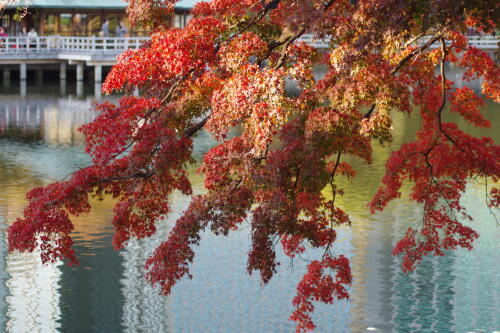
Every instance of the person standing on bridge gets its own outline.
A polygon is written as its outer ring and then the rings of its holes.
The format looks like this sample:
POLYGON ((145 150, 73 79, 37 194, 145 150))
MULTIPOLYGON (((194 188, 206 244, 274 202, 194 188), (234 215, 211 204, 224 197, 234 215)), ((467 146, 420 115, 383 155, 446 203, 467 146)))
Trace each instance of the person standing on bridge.
POLYGON ((0 26, 0 50, 6 48, 6 39, 8 36, 5 29, 4 28, 0 26))
POLYGON ((36 43, 38 35, 34 28, 31 28, 29 32, 27 34, 28 39, 28 43, 31 49, 32 48, 36 48, 36 43))
POLYGON ((103 37, 109 37, 109 22, 108 18, 105 18, 104 22, 101 27, 101 33, 103 37))
POLYGON ((28 48, 29 46, 29 40, 27 39, 28 33, 27 27, 25 26, 23 26, 20 33, 19 32, 18 36, 23 37, 20 41, 19 46, 21 48, 28 48))
POLYGON ((128 32, 128 30, 125 25, 123 21, 120 21, 119 24, 116 29, 116 36, 119 37, 125 37, 128 32))

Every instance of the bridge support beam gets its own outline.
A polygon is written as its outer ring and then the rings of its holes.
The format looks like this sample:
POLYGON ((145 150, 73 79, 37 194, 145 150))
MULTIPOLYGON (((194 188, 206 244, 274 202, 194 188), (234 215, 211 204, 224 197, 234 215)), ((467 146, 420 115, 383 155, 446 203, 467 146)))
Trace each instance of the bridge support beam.
POLYGON ((25 80, 20 80, 20 93, 21 97, 26 97, 27 95, 27 81, 25 80))
POLYGON ((76 66, 76 77, 77 81, 83 81, 84 79, 84 64, 83 62, 81 63, 77 63, 76 66))
POLYGON ((79 98, 83 97, 84 93, 84 88, 83 81, 77 81, 76 84, 76 94, 79 98))
POLYGON ((60 80, 66 80, 66 71, 67 67, 66 62, 61 62, 59 66, 59 76, 60 80))
POLYGON ((102 97, 102 87, 101 83, 96 82, 94 85, 94 95, 97 100, 100 101, 102 97))
POLYGON ((102 81, 102 65, 95 65, 94 68, 94 79, 95 83, 101 83, 102 81))
POLYGON ((25 63, 21 63, 20 66, 20 79, 21 81, 25 81, 27 78, 27 64, 25 63))

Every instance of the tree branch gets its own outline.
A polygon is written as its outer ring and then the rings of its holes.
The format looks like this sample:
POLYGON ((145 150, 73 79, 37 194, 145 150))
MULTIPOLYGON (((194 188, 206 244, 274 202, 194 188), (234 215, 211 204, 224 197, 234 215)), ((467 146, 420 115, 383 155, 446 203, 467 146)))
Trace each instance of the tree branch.
POLYGON ((208 115, 201 121, 197 124, 194 125, 185 131, 184 134, 187 137, 191 137, 195 134, 201 129, 202 129, 209 119, 210 117, 210 115, 208 115))
MULTIPOLYGON (((402 59, 393 69, 390 74, 392 76, 396 75, 399 70, 412 58, 416 55, 422 52, 428 48, 438 40, 442 38, 442 34, 437 32, 426 42, 426 43, 419 47, 414 50, 402 59)), ((372 114, 375 111, 376 105, 374 102, 368 111, 363 117, 365 119, 369 119, 372 114)))
POLYGON ((440 38, 442 55, 440 61, 440 65, 441 87, 441 95, 442 101, 437 113, 438 121, 438 127, 440 132, 452 143, 461 150, 463 151, 454 140, 444 130, 442 126, 442 114, 444 110, 446 103, 446 82, 445 63, 445 59, 447 54, 447 50, 446 45, 444 38, 440 38))

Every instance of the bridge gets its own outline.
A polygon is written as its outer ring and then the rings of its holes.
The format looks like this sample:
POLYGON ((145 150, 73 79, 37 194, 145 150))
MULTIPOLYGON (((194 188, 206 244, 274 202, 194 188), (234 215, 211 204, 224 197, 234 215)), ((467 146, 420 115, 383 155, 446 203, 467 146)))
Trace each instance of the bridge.
MULTIPOLYGON (((94 72, 95 82, 101 82, 102 78, 102 66, 111 66, 115 64, 117 56, 124 51, 128 49, 137 49, 150 39, 147 37, 77 37, 55 36, 42 36, 33 38, 25 37, 6 37, 0 38, 0 65, 19 65, 20 75, 20 80, 26 80, 27 76, 27 64, 60 64, 60 79, 66 80, 66 64, 76 65, 77 81, 83 81, 84 69, 85 65, 94 67, 94 72)), ((6 75, 6 71, 4 69, 4 79, 10 78, 10 73, 6 75)))
MULTIPOLYGON (((37 37, 0 37, 0 65, 19 65, 20 81, 27 80, 27 64, 59 64, 60 79, 65 81, 67 65, 76 65, 76 81, 83 81, 84 75, 84 66, 94 66, 94 81, 99 84, 102 80, 102 67, 114 65, 119 54, 128 49, 137 49, 150 40, 149 37, 77 37, 55 36, 41 36, 37 37)), ((498 49, 499 38, 493 36, 469 36, 469 44, 487 51, 494 51, 498 49)), ((318 39, 311 35, 303 35, 299 40, 321 49, 329 48, 329 41, 324 39, 318 39)), ((4 80, 10 80, 10 69, 4 69, 4 80)), ((426 40, 424 36, 419 41, 423 44, 426 40)))

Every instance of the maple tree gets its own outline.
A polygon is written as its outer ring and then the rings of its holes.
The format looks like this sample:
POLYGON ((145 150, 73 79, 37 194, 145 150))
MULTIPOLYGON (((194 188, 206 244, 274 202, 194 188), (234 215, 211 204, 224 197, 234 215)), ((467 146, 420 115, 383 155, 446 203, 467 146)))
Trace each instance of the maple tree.
MULTIPOLYGON (((103 84, 104 92, 130 93, 138 86, 142 97, 124 96, 117 105, 107 102, 96 107, 100 116, 80 129, 86 136, 86 151, 92 158, 93 165, 76 171, 69 179, 31 190, 23 217, 16 220, 9 228, 9 250, 40 251, 44 263, 64 259, 78 263, 72 246, 70 217, 90 211, 90 199, 111 196, 117 200, 114 210, 114 245, 118 250, 132 237, 144 238, 156 233, 156 221, 170 213, 169 194, 177 190, 193 199, 166 239, 146 262, 147 278, 167 296, 177 281, 190 275, 189 269, 203 230, 227 236, 247 221, 251 227, 252 246, 248 255, 248 273, 258 272, 264 285, 278 269, 274 246, 280 241, 285 254, 292 258, 306 251, 305 244, 324 249, 322 256, 310 262, 292 303, 296 307, 290 318, 297 322, 297 331, 313 330, 314 300, 328 303, 348 297, 348 286, 352 280, 348 258, 330 250, 336 238, 335 226, 351 224, 348 214, 334 200, 350 189, 337 186, 338 177, 355 178, 356 170, 344 160, 346 156, 356 156, 369 164, 372 160, 372 142, 387 144, 391 142, 391 112, 418 113, 422 125, 413 142, 402 145, 387 161, 385 178, 369 206, 376 212, 401 195, 402 183, 412 183, 411 199, 423 206, 422 223, 409 229, 392 253, 403 254, 403 270, 409 271, 427 254, 443 255, 443 251, 460 247, 471 249, 478 234, 462 222, 471 218, 459 201, 470 177, 481 177, 498 181, 500 148, 489 137, 477 138, 466 134, 454 123, 443 121, 443 112, 455 112, 477 127, 492 126, 481 113, 485 97, 500 102, 500 72, 497 64, 484 52, 468 44, 464 33, 469 26, 484 34, 493 30, 499 14, 499 2, 475 0, 454 1, 402 0, 216 0, 198 3, 193 10, 194 18, 182 29, 170 29, 165 15, 172 13, 175 0, 131 0, 128 11, 132 20, 152 27, 151 41, 140 49, 123 52, 103 84), (206 194, 193 195, 186 168, 195 161, 192 156, 193 137, 204 128, 220 142, 205 154, 199 172, 204 174, 206 194), (446 76, 445 62, 465 69, 465 80, 482 77, 482 97, 467 88, 457 88, 446 76), (330 48, 324 52, 297 40, 306 33, 330 40, 330 48), (327 63, 328 75, 317 81, 312 72, 317 63, 327 63), (294 80, 301 89, 296 97, 286 94, 285 82, 294 80), (232 137, 227 132, 240 125, 241 134, 232 137)), ((498 207, 500 200, 499 188, 492 186, 487 197, 489 206, 498 207)))

